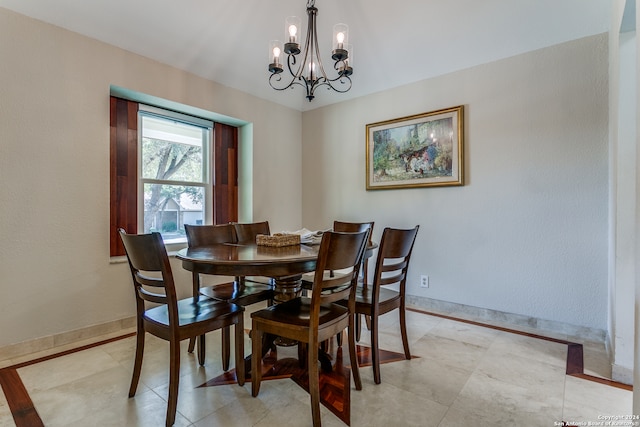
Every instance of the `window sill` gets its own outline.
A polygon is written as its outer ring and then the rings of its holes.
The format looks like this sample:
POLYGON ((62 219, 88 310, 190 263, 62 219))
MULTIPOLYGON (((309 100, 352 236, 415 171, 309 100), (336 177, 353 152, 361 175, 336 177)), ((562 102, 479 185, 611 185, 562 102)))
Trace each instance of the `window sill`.
MULTIPOLYGON (((165 244, 166 249, 169 257, 174 258, 178 251, 188 246, 185 239, 176 239, 173 241, 167 241, 165 244)), ((118 264, 127 263, 127 256, 115 256, 110 257, 109 264, 118 264)))

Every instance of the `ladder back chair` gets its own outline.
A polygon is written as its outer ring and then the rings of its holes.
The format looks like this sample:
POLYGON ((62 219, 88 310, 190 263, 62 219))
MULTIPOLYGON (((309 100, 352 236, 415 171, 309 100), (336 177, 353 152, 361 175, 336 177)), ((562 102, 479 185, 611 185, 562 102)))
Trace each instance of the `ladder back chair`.
MULTIPOLYGON (((370 316, 371 321, 370 336, 374 382, 379 385, 381 381, 378 334, 379 323, 379 316, 398 309, 400 321, 400 329, 405 357, 407 361, 411 359, 406 327, 406 316, 405 295, 407 272, 419 225, 411 229, 404 229, 384 228, 378 252, 372 284, 364 283, 357 288, 355 300, 355 313, 370 316), (398 286, 398 291, 388 288, 391 286, 398 286)), ((348 306, 349 301, 343 300, 341 304, 348 306)))
POLYGON ((143 234, 127 234, 124 229, 119 229, 119 234, 123 242, 131 273, 135 294, 137 317, 137 332, 135 358, 132 378, 129 391, 129 398, 135 395, 141 372, 146 332, 169 342, 170 355, 168 401, 166 417, 166 427, 174 424, 177 404, 180 366, 180 341, 203 335, 208 332, 235 325, 235 362, 237 381, 240 386, 244 385, 244 345, 243 316, 244 308, 236 304, 205 298, 190 298, 178 300, 171 268, 163 240, 159 233, 143 234), (146 308, 146 302, 161 304, 151 308, 146 308))
POLYGON ((319 369, 318 352, 319 344, 347 328, 349 332, 349 349, 352 373, 357 391, 362 387, 358 368, 354 332, 355 291, 360 267, 368 238, 368 231, 359 233, 346 233, 328 232, 324 233, 320 244, 314 279, 310 298, 301 297, 252 313, 252 396, 258 396, 262 374, 261 365, 262 343, 264 334, 271 334, 294 340, 306 345, 307 366, 309 378, 309 390, 314 427, 321 426, 320 411, 319 369), (325 271, 350 269, 351 273, 330 277, 325 271), (335 303, 347 297, 345 306, 335 303))
MULTIPOLYGON (((207 297, 218 300, 232 302, 244 307, 256 303, 264 301, 271 301, 273 297, 273 286, 269 284, 247 282, 241 277, 236 277, 234 281, 217 284, 210 286, 201 287, 201 278, 199 273, 195 271, 192 273, 193 283, 193 295, 197 297, 199 293, 207 297)), ((236 243, 236 234, 234 225, 229 223, 217 225, 192 225, 184 224, 189 247, 207 246, 224 243, 236 243)), ((223 369, 228 371, 230 360, 230 327, 222 328, 222 355, 223 369)), ((198 343, 200 349, 198 353, 204 355, 204 337, 200 337, 198 343)), ((189 342, 189 351, 193 352, 195 339, 189 342)))

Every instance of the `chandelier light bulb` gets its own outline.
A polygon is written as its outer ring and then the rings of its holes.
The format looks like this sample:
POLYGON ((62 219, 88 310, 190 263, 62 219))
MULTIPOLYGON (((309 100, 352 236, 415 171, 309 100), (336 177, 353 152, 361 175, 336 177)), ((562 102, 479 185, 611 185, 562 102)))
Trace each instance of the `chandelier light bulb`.
POLYGON ((269 71, 274 74, 279 74, 284 70, 280 62, 280 56, 282 52, 281 43, 277 40, 271 40, 269 46, 269 60, 272 61, 269 65, 269 71))
POLYGON ((297 27, 294 25, 290 25, 288 29, 289 30, 290 40, 291 42, 295 42, 295 38, 297 33, 297 27))
POLYGON ((336 37, 338 44, 338 48, 341 49, 343 48, 343 44, 345 36, 344 37, 344 33, 340 32, 338 32, 336 37))

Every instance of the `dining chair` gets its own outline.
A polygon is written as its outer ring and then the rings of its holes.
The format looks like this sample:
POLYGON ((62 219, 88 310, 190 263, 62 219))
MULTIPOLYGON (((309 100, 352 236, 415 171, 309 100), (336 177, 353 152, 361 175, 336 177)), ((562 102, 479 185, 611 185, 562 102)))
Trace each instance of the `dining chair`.
MULTIPOLYGON (((400 329, 405 357, 407 361, 411 359, 406 327, 405 295, 407 272, 419 225, 411 229, 397 229, 388 227, 384 229, 378 251, 372 283, 365 282, 357 287, 355 299, 355 313, 369 316, 371 320, 370 336, 374 382, 380 385, 381 380, 378 332, 379 316, 398 309, 400 320, 400 329), (398 290, 389 289, 396 286, 398 290)), ((344 300, 338 303, 349 307, 350 301, 344 300)))
MULTIPOLYGON (((235 280, 210 286, 201 287, 201 278, 199 273, 195 271, 191 274, 193 278, 193 296, 200 294, 218 300, 232 302, 244 307, 255 303, 273 300, 273 285, 246 281, 242 277, 235 277, 235 280)), ((235 227, 232 223, 216 225, 184 225, 189 248, 225 243, 236 243, 235 227)), ((228 371, 230 360, 230 327, 224 327, 222 331, 222 355, 223 369, 228 371)), ((204 337, 200 337, 199 342, 200 348, 198 354, 203 356, 201 364, 204 360, 204 337)), ((195 339, 189 341, 189 352, 193 352, 195 339)))
MULTIPOLYGON (((361 232, 369 229, 369 244, 372 244, 372 237, 374 222, 349 222, 334 220, 332 230, 338 232, 361 232)), ((303 276, 302 288, 306 291, 311 288, 313 280, 313 273, 308 273, 303 276)), ((361 326, 360 315, 356 314, 355 323, 356 332, 355 337, 356 341, 359 341, 361 336, 361 326)), ((362 272, 363 282, 368 282, 368 260, 364 257, 362 265, 362 272)), ((369 318, 365 317, 367 326, 370 328, 369 318)), ((341 335, 338 335, 338 342, 341 343, 341 335)))
POLYGON ((271 334, 297 341, 306 345, 308 376, 313 425, 321 426, 320 411, 319 369, 318 352, 319 344, 347 328, 349 333, 349 349, 352 371, 356 389, 361 390, 362 386, 358 368, 354 334, 354 324, 355 292, 358 276, 368 237, 368 231, 358 233, 327 232, 323 234, 319 249, 311 297, 299 297, 252 313, 252 394, 255 398, 259 392, 262 374, 261 365, 261 358, 256 356, 262 354, 263 334, 271 334), (324 271, 349 269, 352 273, 329 277, 324 271), (347 302, 344 306, 335 303, 347 297, 347 302))
POLYGON ((256 236, 259 234, 270 235, 270 229, 268 221, 261 221, 263 222, 245 223, 232 223, 235 230, 237 243, 242 244, 252 243, 256 244, 256 236))
POLYGON ((175 421, 178 393, 180 366, 180 340, 201 336, 208 332, 235 325, 235 363, 237 383, 242 386, 245 378, 244 365, 244 332, 243 307, 232 303, 205 298, 194 297, 178 300, 176 294, 175 284, 168 256, 160 233, 142 234, 128 234, 122 229, 118 229, 119 234, 123 243, 130 268, 135 292, 137 332, 135 358, 132 378, 129 391, 129 398, 135 395, 141 372, 146 332, 169 342, 170 350, 168 401, 166 417, 166 426, 171 426, 175 421), (146 307, 147 302, 157 304, 151 308, 146 307))
MULTIPOLYGON (((256 244, 256 236, 260 234, 265 235, 270 235, 270 227, 268 221, 259 221, 261 222, 245 223, 239 223, 235 222, 231 223, 234 227, 236 240, 237 244, 256 244)), ((273 287, 274 282, 272 278, 266 278, 266 282, 263 280, 257 280, 253 278, 250 279, 246 278, 241 279, 247 282, 260 283, 267 283, 273 287)))

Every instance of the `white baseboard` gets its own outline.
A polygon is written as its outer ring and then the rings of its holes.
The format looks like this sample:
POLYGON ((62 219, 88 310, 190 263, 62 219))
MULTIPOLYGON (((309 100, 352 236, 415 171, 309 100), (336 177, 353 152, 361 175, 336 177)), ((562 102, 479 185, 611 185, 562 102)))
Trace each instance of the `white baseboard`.
POLYGON ((598 329, 574 325, 561 322, 546 320, 538 318, 460 304, 411 295, 407 295, 407 304, 418 309, 460 318, 529 332, 551 337, 577 338, 581 340, 599 342, 604 342, 607 335, 606 331, 598 329))
POLYGON ((612 379, 615 381, 626 384, 633 384, 633 369, 614 364, 612 366, 612 379))

